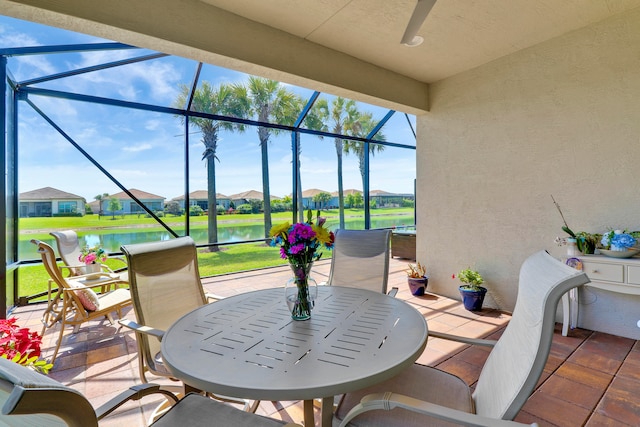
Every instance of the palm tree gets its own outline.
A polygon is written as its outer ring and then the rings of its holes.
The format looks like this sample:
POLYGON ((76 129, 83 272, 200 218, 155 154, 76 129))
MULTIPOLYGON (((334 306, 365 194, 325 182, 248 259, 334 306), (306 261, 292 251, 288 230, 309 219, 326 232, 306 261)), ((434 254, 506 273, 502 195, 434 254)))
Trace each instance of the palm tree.
MULTIPOLYGON (((346 99, 341 97, 336 97, 331 103, 331 109, 326 103, 321 107, 326 108, 325 116, 329 119, 330 125, 328 126, 330 133, 341 134, 350 131, 356 122, 358 117, 358 113, 355 101, 346 99)), ((341 138, 335 138, 334 140, 337 158, 338 197, 339 205, 339 218, 340 228, 344 228, 345 224, 344 211, 344 194, 342 174, 342 157, 344 149, 344 142, 346 141, 341 138)))
MULTIPOLYGON (((245 100, 243 107, 247 116, 254 117, 258 122, 275 123, 292 126, 301 110, 301 101, 300 97, 288 90, 278 82, 273 80, 250 76, 246 86, 242 85, 235 86, 239 96, 245 100)), ((261 148, 262 164, 263 205, 264 217, 265 237, 268 238, 271 227, 271 211, 269 181, 268 145, 270 136, 279 134, 283 130, 259 126, 257 130, 261 148)))
MULTIPOLYGON (((305 126, 309 129, 321 131, 327 131, 327 124, 326 126, 328 112, 327 101, 326 99, 318 99, 309 111, 304 120, 305 126)), ((298 158, 298 169, 296 172, 298 195, 297 199, 298 203, 298 208, 299 222, 304 222, 304 215, 302 191, 302 186, 300 170, 300 164, 301 144, 298 144, 298 151, 296 154, 298 158)), ((316 136, 321 140, 325 137, 321 135, 316 136)))
MULTIPOLYGON (((207 174, 208 210, 208 243, 214 243, 218 242, 217 223, 217 204, 215 170, 215 161, 219 160, 216 154, 220 129, 234 131, 232 130, 244 131, 244 125, 196 117, 189 118, 189 124, 200 129, 202 133, 202 142, 205 147, 202 159, 206 160, 207 174)), ((242 98, 237 96, 236 86, 222 84, 215 88, 208 81, 203 81, 202 86, 195 90, 190 110, 206 113, 240 117, 243 111, 242 104, 242 98)), ((174 103, 177 108, 185 108, 190 91, 190 87, 186 85, 181 85, 179 94, 174 103)), ((216 246, 212 246, 209 251, 214 252, 220 249, 216 246)), ((189 207, 185 205, 185 212, 189 211, 189 207)))
MULTIPOLYGON (((373 118, 373 114, 369 112, 362 113, 359 113, 356 121, 348 131, 350 135, 363 138, 367 136, 375 127, 377 123, 373 118)), ((365 143, 361 141, 345 141, 344 150, 346 154, 352 153, 358 155, 359 165, 359 170, 361 175, 363 192, 365 188, 365 143)), ((376 152, 380 152, 384 151, 384 146, 380 144, 370 143, 368 152, 373 156, 376 152)), ((385 141, 387 137, 379 130, 373 138, 374 140, 385 141)))
POLYGON ((98 211, 99 219, 103 212, 103 208, 102 203, 108 199, 109 195, 108 193, 102 193, 104 194, 99 194, 94 197, 95 200, 99 202, 98 207, 99 213, 98 211))

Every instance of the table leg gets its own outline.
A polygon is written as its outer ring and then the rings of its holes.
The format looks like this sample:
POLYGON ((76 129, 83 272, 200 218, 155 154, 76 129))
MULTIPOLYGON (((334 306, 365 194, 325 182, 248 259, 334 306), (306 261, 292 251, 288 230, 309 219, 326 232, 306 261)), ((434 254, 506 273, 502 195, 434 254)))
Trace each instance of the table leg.
MULTIPOLYGON (((321 427, 332 427, 333 414, 334 400, 334 396, 332 396, 322 398, 321 409, 321 427)), ((311 426, 315 426, 314 409, 314 400, 304 400, 304 426, 307 427, 311 426)))
POLYGON ((334 396, 329 396, 331 397, 326 397, 322 398, 321 417, 321 427, 330 427, 332 426, 334 403, 334 396))
POLYGON ((304 400, 304 404, 303 408, 304 410, 303 414, 304 418, 304 426, 307 427, 315 426, 314 409, 314 407, 313 400, 304 400))

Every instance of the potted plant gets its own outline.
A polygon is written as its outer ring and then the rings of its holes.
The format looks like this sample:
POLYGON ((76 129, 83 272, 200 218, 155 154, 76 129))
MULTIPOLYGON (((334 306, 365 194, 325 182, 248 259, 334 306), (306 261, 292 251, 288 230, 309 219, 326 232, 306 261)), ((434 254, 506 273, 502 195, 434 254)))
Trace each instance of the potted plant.
MULTIPOLYGON (((485 280, 482 277, 477 271, 468 268, 460 271, 457 278, 464 284, 458 287, 462 298, 465 309, 472 311, 481 311, 484 299, 487 289, 481 286, 485 280)), ((451 278, 456 278, 455 273, 451 278)))
POLYGON ((408 284, 412 294, 415 296, 420 296, 424 295, 425 290, 428 283, 428 277, 426 274, 426 268, 418 262, 415 266, 411 264, 408 264, 409 269, 406 270, 408 278, 408 284))
POLYGON ((584 254, 594 254, 596 248, 598 244, 602 238, 602 234, 597 234, 589 233, 583 231, 576 233, 576 238, 578 250, 584 254))
POLYGON ((102 247, 98 246, 91 247, 85 246, 81 251, 81 253, 79 257, 79 261, 85 264, 85 274, 91 274, 91 276, 87 276, 88 279, 99 278, 102 270, 101 264, 107 260, 107 254, 102 247))

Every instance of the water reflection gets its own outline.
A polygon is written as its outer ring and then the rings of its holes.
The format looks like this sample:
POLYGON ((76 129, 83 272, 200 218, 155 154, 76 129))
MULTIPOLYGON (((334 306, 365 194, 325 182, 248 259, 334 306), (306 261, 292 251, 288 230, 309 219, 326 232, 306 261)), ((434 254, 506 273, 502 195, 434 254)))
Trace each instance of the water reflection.
MULTIPOLYGON (((135 232, 122 232, 114 231, 108 234, 85 234, 79 231, 79 237, 81 246, 87 245, 91 246, 100 245, 108 252, 119 252, 122 245, 164 240, 168 240, 173 237, 166 231, 146 231, 140 229, 135 232)), ((264 237, 264 229, 262 225, 245 225, 239 224, 232 227, 221 227, 218 231, 218 240, 222 243, 260 239, 264 237)), ((36 247, 27 240, 20 240, 19 245, 19 259, 35 259, 39 257, 36 251, 36 247)), ((397 219, 372 218, 372 228, 388 228, 403 225, 397 219)), ((208 239, 207 229, 192 229, 190 234, 197 244, 206 244, 208 239)), ((347 221, 346 228, 351 229, 364 229, 364 220, 355 219, 347 221)), ((52 237, 41 239, 56 248, 55 240, 52 237)), ((335 229, 338 224, 329 224, 330 229, 335 229)), ((175 230, 180 235, 184 235, 184 230, 175 230)), ((408 217, 406 225, 412 222, 408 217)))

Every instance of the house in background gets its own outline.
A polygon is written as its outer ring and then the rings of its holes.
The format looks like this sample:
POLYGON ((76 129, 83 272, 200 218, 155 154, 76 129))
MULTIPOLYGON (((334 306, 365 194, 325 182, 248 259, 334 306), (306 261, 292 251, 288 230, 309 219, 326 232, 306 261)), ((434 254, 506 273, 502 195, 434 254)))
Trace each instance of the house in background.
POLYGON ((22 193, 19 194, 19 217, 43 217, 60 216, 77 214, 84 215, 86 201, 83 197, 56 189, 51 187, 42 188, 22 193))
MULTIPOLYGON (((325 190, 315 189, 309 189, 302 192, 302 204, 305 209, 320 209, 327 208, 332 204, 332 200, 326 203, 313 202, 313 198, 318 194, 323 193, 331 193, 325 190)), ((337 205, 337 198, 336 203, 337 205)))
MULTIPOLYGON (((377 207, 401 207, 403 200, 408 200, 415 201, 415 195, 408 193, 392 193, 381 190, 371 190, 369 193, 370 200, 375 202, 377 207)), ((362 195, 363 191, 356 189, 347 189, 343 191, 343 195, 346 207, 350 207, 347 201, 347 197, 351 195, 358 194, 362 195)), ((328 202, 327 207, 332 208, 337 208, 339 205, 339 199, 338 192, 336 191, 331 193, 332 199, 328 202)))
MULTIPOLYGON (((243 192, 228 196, 228 198, 235 204, 236 208, 240 205, 250 203, 251 200, 257 200, 262 201, 264 196, 263 197, 263 193, 255 190, 251 190, 243 192)), ((281 198, 271 195, 271 201, 278 200, 281 198)))
MULTIPOLYGON (((124 215, 129 214, 141 214, 146 213, 144 209, 125 192, 120 192, 104 198, 100 201, 101 214, 107 215, 112 214, 124 215), (121 205, 121 209, 113 213, 110 208, 110 201, 114 198, 118 199, 121 205)), ((164 210, 164 205, 165 197, 159 196, 136 189, 129 189, 129 192, 148 208, 153 212, 164 210)))
POLYGON ((371 190, 369 194, 370 196, 370 200, 375 201, 377 207, 403 207, 403 201, 408 200, 415 203, 415 195, 408 193, 392 193, 381 190, 371 190))
MULTIPOLYGON (((189 202, 191 206, 197 205, 197 206, 201 207, 204 211, 208 211, 208 190, 197 190, 189 193, 189 202)), ((229 209, 231 202, 231 198, 225 195, 216 192, 216 202, 219 206, 223 206, 227 210, 229 209)), ((173 197, 172 201, 177 201, 179 204, 181 209, 185 209, 185 199, 184 195, 173 197)))

